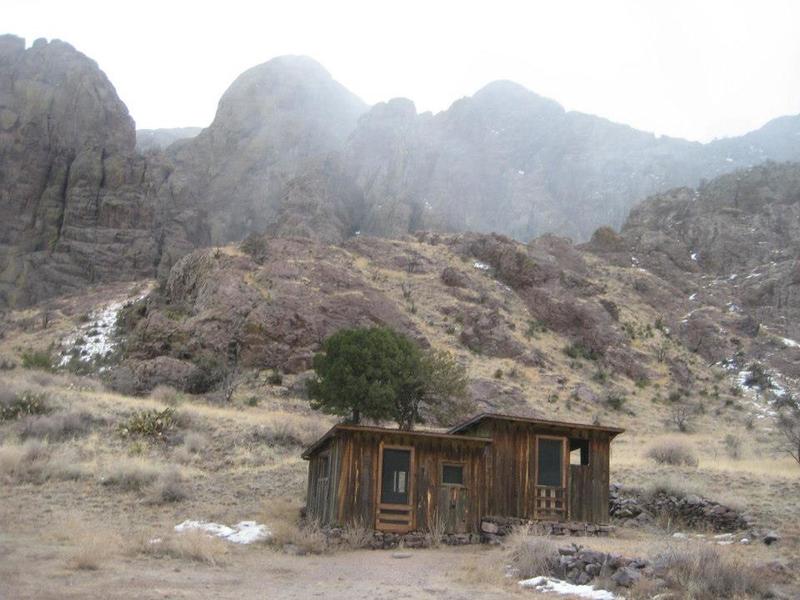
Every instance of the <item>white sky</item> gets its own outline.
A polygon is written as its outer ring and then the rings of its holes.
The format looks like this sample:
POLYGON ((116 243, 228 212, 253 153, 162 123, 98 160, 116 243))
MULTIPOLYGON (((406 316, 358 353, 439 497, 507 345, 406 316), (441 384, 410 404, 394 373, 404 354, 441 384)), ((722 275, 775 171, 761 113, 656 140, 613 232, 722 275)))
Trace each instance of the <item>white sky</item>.
POLYGON ((212 120, 219 97, 241 71, 281 54, 307 54, 322 63, 339 81, 370 104, 402 95, 415 101, 418 110, 444 110, 457 98, 472 94, 491 80, 511 79, 572 109, 595 114, 648 131, 700 140, 742 134, 779 115, 800 113, 800 2, 793 0, 657 0, 444 1, 286 0, 282 2, 131 0, 125 2, 78 0, 2 0, 0 31, 24 36, 30 45, 36 37, 61 38, 96 60, 114 84, 140 128, 206 125, 212 120))

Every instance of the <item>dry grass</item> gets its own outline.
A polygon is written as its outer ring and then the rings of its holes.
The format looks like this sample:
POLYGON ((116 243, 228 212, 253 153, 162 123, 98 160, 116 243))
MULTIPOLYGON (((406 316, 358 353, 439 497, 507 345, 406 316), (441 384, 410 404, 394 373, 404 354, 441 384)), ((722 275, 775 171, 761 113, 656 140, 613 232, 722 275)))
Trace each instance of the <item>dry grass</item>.
POLYGON ((343 540, 348 548, 355 550, 369 547, 373 539, 373 532, 372 528, 367 526, 363 520, 360 518, 346 525, 344 529, 343 540))
MULTIPOLYGON (((267 540, 268 543, 281 548, 289 546, 301 554, 321 554, 331 550, 328 540, 318 523, 314 521, 300 522, 300 503, 292 498, 284 497, 269 499, 264 505, 264 509, 259 516, 258 521, 265 524, 272 534, 267 540)), ((353 536, 357 537, 363 534, 353 529, 353 536)))
POLYGON ((208 445, 208 438, 203 434, 196 432, 189 432, 184 438, 183 446, 186 450, 188 452, 192 454, 196 454, 204 450, 208 445))
POLYGON ((650 446, 647 452, 647 456, 659 464, 664 464, 674 466, 685 466, 696 467, 699 463, 697 456, 688 444, 677 440, 663 440, 650 446))
POLYGON ((32 438, 45 439, 51 441, 58 441, 75 437, 86 434, 91 428, 93 420, 91 415, 87 412, 60 411, 49 415, 29 416, 22 421, 20 428, 20 435, 23 439, 32 438))
POLYGON ((683 598, 694 600, 711 600, 723 598, 767 597, 769 582, 744 561, 724 555, 717 548, 707 545, 691 548, 671 549, 655 559, 667 567, 666 581, 670 587, 680 592, 683 598))
POLYGON ((98 570, 102 564, 110 559, 119 551, 122 542, 119 536, 106 531, 84 531, 72 539, 76 546, 68 553, 67 562, 69 567, 78 570, 98 570))
POLYGON ((17 483, 43 483, 49 480, 74 480, 87 475, 84 466, 80 464, 77 456, 71 451, 61 451, 54 456, 49 445, 38 440, 28 440, 21 445, 9 443, 0 447, 0 476, 17 483))
POLYGON ((176 467, 172 466, 159 473, 150 491, 150 503, 161 504, 178 502, 187 498, 189 494, 180 471, 176 467))
POLYGON ((269 419, 254 428, 251 435, 253 440, 273 446, 292 447, 301 447, 310 445, 326 431, 327 427, 318 419, 286 413, 271 415, 269 419))
POLYGON ((138 491, 154 483, 158 477, 164 473, 164 466, 142 459, 120 457, 105 469, 100 480, 103 485, 112 486, 128 491, 138 491))
POLYGON ((504 545, 506 549, 508 564, 515 576, 521 579, 526 579, 538 576, 546 576, 554 574, 558 565, 558 555, 556 543, 546 537, 532 536, 529 527, 521 527, 515 529, 508 537, 504 545))
POLYGON ((128 552, 132 554, 143 554, 157 558, 162 558, 166 557, 193 561, 217 566, 225 563, 228 549, 225 541, 198 530, 190 530, 177 534, 173 534, 160 538, 154 538, 147 535, 139 535, 131 543, 128 548, 128 552))
POLYGON ((149 397, 164 404, 173 405, 182 401, 185 397, 183 393, 171 386, 160 384, 153 388, 149 394, 149 397))

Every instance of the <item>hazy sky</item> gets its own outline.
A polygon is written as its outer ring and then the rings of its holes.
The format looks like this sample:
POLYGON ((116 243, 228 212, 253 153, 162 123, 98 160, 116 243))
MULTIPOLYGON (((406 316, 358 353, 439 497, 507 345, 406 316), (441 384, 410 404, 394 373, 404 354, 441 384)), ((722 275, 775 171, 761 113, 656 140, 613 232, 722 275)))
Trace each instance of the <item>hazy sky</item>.
POLYGON ((779 115, 800 113, 800 2, 795 0, 593 1, 462 1, 371 0, 222 2, 33 0, 3 0, 0 30, 24 36, 30 44, 36 37, 61 38, 96 60, 109 77, 140 128, 206 125, 212 120, 219 97, 241 71, 281 54, 308 54, 323 64, 339 81, 370 104, 402 95, 414 100, 419 111, 440 111, 494 79, 511 79, 574 110, 591 113, 657 133, 703 140, 744 133, 779 115))

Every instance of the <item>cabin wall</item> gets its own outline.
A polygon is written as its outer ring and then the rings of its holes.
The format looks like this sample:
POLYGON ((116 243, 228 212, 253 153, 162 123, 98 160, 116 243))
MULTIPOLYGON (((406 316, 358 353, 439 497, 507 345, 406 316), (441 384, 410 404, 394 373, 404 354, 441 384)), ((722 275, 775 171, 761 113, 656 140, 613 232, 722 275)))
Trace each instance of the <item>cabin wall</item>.
POLYGON ((608 506, 610 439, 605 432, 574 428, 561 428, 543 427, 526 422, 487 419, 462 433, 492 438, 486 462, 486 479, 488 483, 486 494, 487 515, 535 519, 535 495, 536 435, 557 436, 589 440, 589 466, 570 465, 567 471, 568 510, 565 519, 602 524, 608 522, 608 506))
POLYGON ((337 439, 341 446, 341 468, 338 477, 335 522, 342 525, 361 519, 367 525, 374 526, 379 488, 378 462, 381 444, 414 447, 412 504, 414 517, 413 530, 428 530, 440 519, 448 533, 478 532, 485 505, 484 446, 473 443, 407 436, 400 433, 389 436, 370 432, 348 432, 337 439), (464 487, 446 486, 441 484, 441 462, 464 463, 464 487))
POLYGON ((340 440, 334 438, 325 449, 312 456, 309 460, 309 470, 306 505, 306 511, 309 518, 317 521, 322 525, 332 525, 336 519, 336 500, 338 493, 339 475, 341 468, 341 445, 340 440))

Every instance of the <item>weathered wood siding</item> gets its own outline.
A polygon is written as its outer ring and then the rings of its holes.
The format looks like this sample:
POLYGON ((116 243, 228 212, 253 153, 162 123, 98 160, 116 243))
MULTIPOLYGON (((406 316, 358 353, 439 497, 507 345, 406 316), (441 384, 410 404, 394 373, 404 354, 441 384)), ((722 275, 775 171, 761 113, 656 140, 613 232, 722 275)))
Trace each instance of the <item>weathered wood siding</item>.
MULTIPOLYGON (((381 442, 388 445, 414 447, 414 458, 412 467, 413 491, 411 500, 413 509, 413 529, 425 530, 434 527, 438 519, 444 522, 446 532, 476 532, 479 528, 481 515, 486 515, 484 502, 485 494, 484 461, 485 445, 455 440, 416 437, 399 432, 383 433, 349 431, 338 434, 328 451, 337 457, 336 481, 329 484, 327 493, 320 490, 317 454, 311 458, 309 468, 308 514, 326 524, 342 525, 360 520, 366 525, 374 526, 376 519, 376 507, 380 492, 378 466, 381 442), (441 484, 441 466, 443 462, 463 464, 464 486, 449 486, 441 484)), ((331 480, 335 476, 331 468, 331 480)))
POLYGON ((486 476, 488 487, 485 504, 490 515, 509 516, 533 519, 537 517, 536 508, 535 474, 536 464, 536 436, 552 436, 588 440, 589 446, 589 465, 568 468, 566 485, 568 509, 561 518, 598 523, 608 523, 608 507, 610 443, 607 433, 577 428, 565 428, 543 427, 529 423, 497 419, 486 419, 464 434, 483 436, 492 439, 486 462, 486 476))

